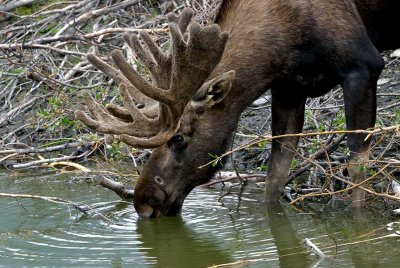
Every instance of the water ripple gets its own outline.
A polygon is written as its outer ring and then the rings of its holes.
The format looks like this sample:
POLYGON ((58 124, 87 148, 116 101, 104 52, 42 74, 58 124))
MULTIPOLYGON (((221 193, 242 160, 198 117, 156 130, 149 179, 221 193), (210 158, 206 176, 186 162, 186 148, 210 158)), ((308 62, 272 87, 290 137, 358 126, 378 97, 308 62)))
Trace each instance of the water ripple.
POLYGON ((13 192, 26 193, 33 192, 49 196, 58 196, 78 202, 90 204, 96 210, 85 216, 69 207, 36 200, 24 199, 17 202, 13 199, 3 199, 0 203, 0 211, 3 215, 0 219, 0 267, 120 267, 206 267, 216 264, 233 262, 244 259, 251 260, 254 267, 310 267, 319 260, 305 249, 302 242, 304 238, 309 238, 329 256, 317 267, 330 267, 334 261, 337 267, 348 266, 362 266, 367 261, 377 267, 389 267, 397 261, 398 240, 390 238, 381 238, 389 233, 384 227, 389 220, 370 213, 357 220, 350 214, 333 212, 323 206, 317 209, 320 213, 299 213, 286 206, 268 207, 262 204, 263 194, 259 192, 245 191, 240 195, 236 192, 219 199, 223 191, 204 188, 195 189, 188 197, 184 205, 181 217, 166 217, 158 219, 139 219, 132 205, 120 203, 115 194, 100 188, 84 184, 67 186, 60 180, 56 180, 49 174, 38 179, 29 177, 12 180, 0 177, 0 188, 13 192))

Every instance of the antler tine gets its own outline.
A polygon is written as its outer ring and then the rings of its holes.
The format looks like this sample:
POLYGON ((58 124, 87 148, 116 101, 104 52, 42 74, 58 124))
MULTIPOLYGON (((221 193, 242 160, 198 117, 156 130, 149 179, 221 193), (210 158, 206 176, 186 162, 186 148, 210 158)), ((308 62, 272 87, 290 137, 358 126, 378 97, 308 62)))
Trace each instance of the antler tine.
POLYGON ((99 57, 92 53, 88 53, 87 56, 88 61, 94 66, 113 79, 119 84, 122 83, 127 83, 128 81, 119 71, 99 58, 99 57))
MULTIPOLYGON (((150 73, 154 72, 157 63, 155 62, 153 58, 148 51, 144 49, 139 40, 137 35, 135 34, 124 33, 123 35, 123 39, 128 46, 134 51, 140 60, 150 71, 150 73)), ((159 53, 160 57, 163 53, 159 53)))
POLYGON ((139 40, 137 35, 125 33, 123 37, 126 43, 136 54, 140 60, 149 70, 153 81, 156 86, 163 88, 168 88, 170 81, 170 75, 171 59, 163 54, 158 47, 151 38, 149 34, 145 31, 141 31, 140 35, 144 41, 147 47, 151 51, 147 51, 141 44, 139 40))
MULTIPOLYGON (((132 116, 128 110, 124 108, 111 103, 112 104, 107 104, 105 108, 110 114, 120 119, 125 122, 133 122, 132 116)), ((158 102, 153 102, 155 103, 148 103, 144 105, 137 105, 141 107, 142 108, 139 108, 140 112, 145 116, 150 119, 152 119, 158 117, 159 111, 158 102)), ((129 91, 129 88, 126 89, 129 91)))
POLYGON ((220 61, 229 35, 225 32, 221 33, 220 27, 218 25, 214 25, 202 28, 197 22, 193 22, 189 28, 189 35, 187 44, 183 41, 182 36, 177 30, 173 23, 170 26, 173 45, 172 65, 173 66, 171 94, 174 95, 179 94, 179 98, 183 98, 182 93, 188 101, 194 93, 198 89, 220 61), (187 91, 181 90, 182 86, 186 88, 190 88, 194 91, 187 91), (186 57, 181 56, 186 54, 186 57), (196 77, 196 79, 191 78, 196 77))
POLYGON ((144 94, 150 98, 163 103, 173 105, 172 100, 170 95, 164 90, 156 86, 151 84, 138 74, 125 59, 121 51, 119 50, 115 50, 111 52, 111 56, 118 67, 125 76, 131 83, 134 87, 138 89, 144 94))
POLYGON ((169 13, 167 16, 168 21, 171 23, 173 22, 177 24, 179 28, 182 33, 185 33, 190 22, 193 17, 194 14, 192 9, 188 8, 185 8, 178 17, 175 13, 169 13))
POLYGON ((120 140, 135 147, 146 148, 158 147, 167 142, 179 126, 180 119, 185 107, 193 95, 200 87, 211 73, 219 61, 223 53, 228 37, 228 33, 221 33, 219 26, 211 26, 203 28, 197 23, 190 23, 194 12, 190 9, 184 9, 179 17, 173 14, 168 15, 171 44, 171 50, 169 55, 164 55, 147 32, 141 32, 140 36, 144 42, 145 46, 141 44, 137 35, 124 34, 123 38, 128 46, 135 52, 139 59, 150 71, 153 83, 151 84, 137 73, 127 61, 120 50, 115 50, 110 54, 119 71, 92 54, 88 55, 89 61, 96 67, 117 81, 120 85, 120 93, 124 108, 112 104, 108 105, 104 111, 88 93, 86 99, 89 109, 96 119, 93 119, 83 112, 76 112, 77 118, 90 127, 100 132, 121 135, 120 140), (141 109, 137 104, 142 99, 145 108, 141 109), (188 33, 184 34, 189 27, 188 33))
POLYGON ((165 142, 169 140, 171 136, 169 131, 161 131, 154 136, 148 139, 146 138, 141 138, 133 136, 126 135, 124 134, 120 136, 120 140, 125 143, 129 145, 133 146, 137 148, 154 148, 162 146, 165 142))
POLYGON ((83 122, 87 126, 99 132, 110 134, 118 134, 116 135, 126 134, 131 136, 144 137, 153 136, 158 133, 159 124, 158 120, 152 119, 152 120, 143 115, 133 103, 132 97, 130 96, 129 92, 124 85, 121 85, 120 92, 125 107, 126 107, 134 121, 128 123, 107 113, 93 98, 87 91, 83 92, 89 110, 94 116, 96 120, 93 119, 84 112, 78 110, 75 114, 76 118, 83 122))
POLYGON ((86 56, 89 62, 95 67, 113 79, 119 84, 125 84, 128 88, 128 89, 131 93, 132 96, 135 96, 135 101, 140 103, 144 103, 149 102, 150 98, 145 95, 138 90, 131 86, 129 81, 126 77, 121 74, 121 72, 110 65, 95 55, 90 53, 86 56))
MULTIPOLYGON (((171 76, 171 57, 164 55, 152 39, 147 31, 141 31, 140 36, 145 43, 149 51, 146 50, 141 44, 136 34, 132 34, 124 33, 123 38, 126 43, 136 54, 141 61, 149 70, 152 76, 153 80, 157 86, 165 89, 169 88, 171 76)), ((167 18, 170 23, 176 23, 178 26, 181 33, 185 33, 186 30, 193 16, 193 11, 189 8, 185 8, 179 16, 178 16, 173 13, 168 14, 167 18)))
MULTIPOLYGON (((166 89, 169 88, 171 77, 171 56, 166 56, 155 43, 147 31, 141 31, 139 34, 149 50, 148 52, 141 44, 137 35, 135 34, 124 33, 123 38, 126 43, 136 54, 140 60, 150 71, 152 79, 156 86, 166 89)), ((177 23, 181 34, 185 32, 193 16, 193 11, 189 8, 185 8, 179 16, 178 16, 173 13, 168 14, 168 21, 177 23)), ((111 104, 106 107, 109 112, 113 114, 117 114, 121 119, 129 120, 129 113, 124 109, 111 104)), ((156 117, 156 105, 151 106, 146 109, 148 117, 156 117)))

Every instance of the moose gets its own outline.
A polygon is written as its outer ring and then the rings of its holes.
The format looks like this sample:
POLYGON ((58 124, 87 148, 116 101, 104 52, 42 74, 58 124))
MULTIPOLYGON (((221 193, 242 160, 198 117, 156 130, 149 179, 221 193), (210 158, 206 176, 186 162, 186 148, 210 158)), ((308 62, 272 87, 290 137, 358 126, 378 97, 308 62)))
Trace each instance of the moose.
MULTIPOLYGON (((221 5, 214 24, 204 27, 192 21, 193 11, 186 7, 179 16, 172 14, 167 15, 171 40, 169 53, 163 53, 147 32, 143 31, 139 35, 124 33, 123 38, 127 46, 150 71, 151 82, 140 75, 126 59, 121 49, 112 51, 111 56, 117 68, 107 63, 92 53, 87 56, 90 63, 116 81, 119 85, 119 91, 123 105, 109 104, 103 109, 88 92, 84 94, 91 116, 81 111, 76 111, 76 117, 93 130, 103 133, 117 135, 121 141, 137 148, 152 148, 152 154, 145 164, 135 187, 133 203, 140 217, 153 217, 179 214, 186 196, 197 186, 209 181, 220 167, 210 165, 198 168, 210 161, 210 155, 221 155, 229 148, 242 111, 265 92, 271 89, 272 101, 272 135, 300 133, 303 127, 306 98, 322 96, 337 85, 342 86, 347 130, 367 129, 374 127, 376 115, 376 91, 378 78, 384 66, 381 51, 400 47, 400 35, 390 31, 391 25, 400 25, 400 0, 261 0, 224 0, 221 5)), ((299 138, 289 135, 272 141, 271 155, 268 165, 265 193, 265 202, 276 202, 280 199, 299 138)), ((371 140, 366 134, 353 133, 347 135, 347 143, 350 151, 348 172, 354 183, 361 182, 367 175, 360 165, 368 159, 371 140)), ((364 205, 364 192, 360 189, 355 189, 352 194, 352 206, 359 207, 364 205)))

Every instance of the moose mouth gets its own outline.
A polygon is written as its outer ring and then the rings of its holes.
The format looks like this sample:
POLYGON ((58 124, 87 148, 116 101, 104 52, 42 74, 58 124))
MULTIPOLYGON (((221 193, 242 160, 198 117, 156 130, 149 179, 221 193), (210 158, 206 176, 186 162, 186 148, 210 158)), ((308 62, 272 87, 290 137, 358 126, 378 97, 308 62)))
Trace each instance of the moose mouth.
POLYGON ((169 206, 165 206, 162 208, 155 208, 150 205, 146 204, 142 204, 137 206, 135 206, 135 208, 140 218, 157 218, 161 216, 175 216, 180 214, 182 207, 183 204, 180 202, 174 202, 169 206))
POLYGON ((156 218, 160 216, 161 216, 161 211, 157 209, 155 209, 151 206, 147 204, 141 204, 140 206, 136 206, 135 204, 135 208, 140 218, 156 218))

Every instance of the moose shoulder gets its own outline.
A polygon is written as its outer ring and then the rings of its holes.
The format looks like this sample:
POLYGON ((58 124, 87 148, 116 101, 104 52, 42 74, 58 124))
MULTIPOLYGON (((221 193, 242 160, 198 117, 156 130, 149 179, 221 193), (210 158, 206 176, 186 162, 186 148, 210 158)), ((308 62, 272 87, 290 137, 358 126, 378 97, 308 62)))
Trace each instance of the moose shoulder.
MULTIPOLYGON (((227 0, 222 3, 215 26, 202 27, 191 20, 193 13, 190 9, 184 9, 179 17, 171 13, 168 17, 171 40, 171 50, 167 55, 163 54, 146 32, 139 33, 144 45, 136 35, 124 34, 124 40, 151 73, 153 84, 149 83, 138 74, 125 59, 121 51, 113 51, 112 57, 119 71, 92 54, 87 57, 91 63, 119 83, 121 97, 124 107, 109 104, 104 110, 86 93, 88 107, 95 119, 82 112, 77 112, 76 117, 91 128, 100 132, 120 135, 121 140, 135 147, 154 148, 151 156, 144 166, 134 192, 134 206, 141 217, 179 214, 185 198, 193 188, 208 181, 216 171, 217 167, 197 168, 210 161, 209 154, 220 155, 226 151, 231 141, 242 111, 269 88, 272 94, 272 134, 277 135, 302 132, 306 98, 321 96, 338 84, 342 85, 345 107, 346 125, 349 130, 370 128, 374 126, 376 114, 376 83, 384 64, 379 51, 400 47, 400 36, 389 33, 390 25, 400 25, 400 0, 363 1, 359 0, 309 0, 303 1, 281 0, 227 0)), ((280 198, 298 140, 295 136, 272 141, 272 150, 266 182, 266 202, 276 202, 280 198)), ((358 164, 368 159, 369 141, 364 134, 349 134, 347 140, 352 162, 348 172, 354 182, 362 181, 365 176, 358 164)), ((364 192, 356 189, 353 193, 353 206, 363 206, 364 192)))

